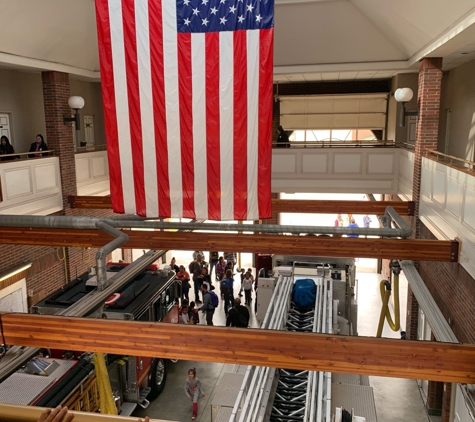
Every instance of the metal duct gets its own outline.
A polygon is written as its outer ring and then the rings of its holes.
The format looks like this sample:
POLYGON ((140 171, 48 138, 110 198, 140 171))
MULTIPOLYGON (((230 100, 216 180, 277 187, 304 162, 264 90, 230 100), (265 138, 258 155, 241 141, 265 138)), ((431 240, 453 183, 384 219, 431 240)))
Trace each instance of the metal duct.
POLYGON ((104 304, 105 300, 111 295, 119 290, 124 285, 131 280, 137 275, 141 273, 147 267, 161 257, 166 254, 167 250, 162 250, 158 251, 150 250, 139 258, 112 277, 108 280, 109 286, 101 291, 93 291, 87 295, 88 301, 79 301, 69 307, 56 315, 71 316, 85 316, 99 307, 104 304))
POLYGON ((13 227, 23 227, 95 229, 98 222, 103 222, 115 228, 151 228, 191 230, 250 232, 259 232, 270 234, 292 233, 297 234, 305 233, 310 234, 354 234, 370 236, 395 237, 408 237, 412 232, 411 228, 400 217, 392 207, 388 207, 387 213, 399 225, 400 229, 384 228, 359 228, 315 226, 271 225, 237 224, 213 223, 201 223, 191 222, 187 223, 171 222, 165 222, 153 220, 137 221, 128 218, 122 219, 53 216, 24 216, 6 215, 0 216, 0 226, 13 227))
POLYGON ((97 251, 96 256, 96 261, 97 289, 101 291, 110 284, 107 279, 106 270, 106 258, 108 254, 113 252, 113 251, 129 241, 129 236, 125 233, 115 228, 104 222, 97 222, 96 227, 117 238, 102 247, 97 251))
POLYGON ((412 261, 402 260, 404 261, 399 261, 400 265, 417 300, 428 321, 432 331, 437 341, 452 343, 459 343, 459 342, 429 291, 426 286, 423 280, 414 266, 412 261))

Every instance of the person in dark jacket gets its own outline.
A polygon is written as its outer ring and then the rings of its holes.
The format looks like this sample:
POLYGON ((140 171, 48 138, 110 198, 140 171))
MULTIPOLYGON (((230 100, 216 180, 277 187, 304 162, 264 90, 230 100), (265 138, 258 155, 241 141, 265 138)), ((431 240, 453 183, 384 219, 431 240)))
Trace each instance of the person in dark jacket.
POLYGON ((246 307, 241 305, 241 301, 238 297, 234 299, 234 306, 229 312, 226 322, 226 326, 246 328, 248 327, 249 323, 250 316, 249 311, 246 307))
POLYGON ((46 156, 49 154, 47 153, 40 153, 40 151, 47 151, 48 147, 44 140, 43 136, 39 133, 36 137, 36 141, 31 144, 30 147, 29 152, 35 152, 35 154, 30 154, 29 156, 30 158, 37 157, 46 156))
POLYGON ((284 148, 290 147, 288 134, 286 133, 281 125, 279 125, 278 128, 279 136, 278 134, 277 143, 277 147, 284 148))
MULTIPOLYGON (((14 149, 12 145, 11 145, 7 136, 1 136, 0 141, 0 155, 10 154, 14 154, 14 149)), ((12 156, 8 157, 4 157, 0 159, 3 161, 8 160, 12 160, 16 157, 15 156, 12 156)))
POLYGON ((215 310, 215 308, 212 303, 212 299, 206 284, 202 284, 201 289, 203 297, 203 304, 198 310, 202 311, 206 316, 207 325, 213 325, 213 317, 215 310))

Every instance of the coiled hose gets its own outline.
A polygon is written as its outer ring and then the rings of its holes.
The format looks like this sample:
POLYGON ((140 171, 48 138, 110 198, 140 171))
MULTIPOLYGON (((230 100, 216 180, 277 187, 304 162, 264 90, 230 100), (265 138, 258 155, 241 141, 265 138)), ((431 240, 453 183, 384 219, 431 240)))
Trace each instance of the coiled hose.
POLYGON ((395 316, 395 320, 392 319, 389 308, 389 301, 391 294, 391 283, 387 280, 382 280, 380 283, 380 290, 382 301, 382 306, 379 321, 376 337, 381 338, 384 324, 384 320, 386 319, 390 328, 394 331, 398 331, 400 328, 400 315, 399 292, 399 274, 395 273, 393 278, 394 292, 394 300, 395 316))

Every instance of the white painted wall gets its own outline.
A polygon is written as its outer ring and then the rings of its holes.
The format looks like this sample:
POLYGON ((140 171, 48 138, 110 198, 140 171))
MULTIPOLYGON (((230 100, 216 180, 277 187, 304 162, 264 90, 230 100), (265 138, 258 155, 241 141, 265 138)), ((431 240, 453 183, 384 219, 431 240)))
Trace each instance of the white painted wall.
POLYGON ((12 117, 11 122, 11 140, 16 152, 27 152, 31 143, 35 141, 35 135, 41 132, 44 136, 46 131, 45 122, 41 74, 39 73, 29 73, 4 69, 0 69, 0 113, 10 113, 12 117))
POLYGON ((325 193, 383 193, 392 194, 398 192, 397 179, 397 174, 399 170, 399 149, 395 148, 282 148, 272 150, 272 192, 284 192, 289 193, 302 192, 325 193))
POLYGON ((77 131, 76 138, 77 146, 79 146, 79 142, 85 141, 85 130, 83 122, 84 121, 83 116, 93 116, 94 122, 94 140, 96 145, 105 144, 105 137, 104 122, 102 102, 101 86, 100 82, 87 82, 74 79, 70 79, 70 87, 71 95, 77 95, 83 97, 85 101, 85 106, 80 111, 82 127, 80 131, 77 131))
POLYGON ((475 278, 475 176, 460 171, 424 157, 422 163, 420 211, 420 219, 438 239, 450 240, 457 238, 460 242, 460 264, 475 278))
POLYGON ((107 156, 107 151, 94 151, 75 154, 76 179, 77 189, 77 195, 91 195, 102 196, 109 195, 110 193, 109 170, 107 156))
POLYGON ((45 157, 27 160, 19 160, 0 162, 0 183, 2 194, 2 200, 0 203, 0 214, 39 215, 47 215, 62 210, 62 202, 61 183, 58 157, 45 157))
POLYGON ((444 151, 445 144, 446 124, 446 109, 451 111, 449 135, 449 143, 448 154, 473 161, 475 158, 475 79, 473 76, 475 73, 475 60, 453 69, 445 73, 442 82, 442 90, 440 120, 439 131, 439 151, 444 151))

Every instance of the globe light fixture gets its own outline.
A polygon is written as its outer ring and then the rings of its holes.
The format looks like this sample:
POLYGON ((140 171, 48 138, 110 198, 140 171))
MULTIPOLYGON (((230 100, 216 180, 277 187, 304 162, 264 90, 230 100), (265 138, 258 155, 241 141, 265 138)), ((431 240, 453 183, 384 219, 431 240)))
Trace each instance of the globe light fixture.
POLYGON ((401 104, 399 118, 400 116, 399 124, 400 128, 405 126, 405 121, 407 116, 418 116, 419 113, 418 110, 412 111, 407 111, 405 107, 405 103, 410 102, 413 97, 413 92, 411 88, 400 88, 395 91, 394 96, 395 100, 401 104))
POLYGON ((76 130, 80 130, 80 118, 79 113, 78 111, 84 107, 85 103, 84 99, 82 97, 78 96, 71 96, 68 100, 68 104, 74 111, 75 109, 75 113, 73 117, 66 115, 63 116, 64 122, 65 125, 69 122, 74 122, 75 124, 75 128, 76 130))

